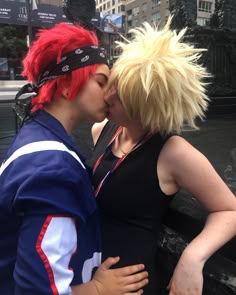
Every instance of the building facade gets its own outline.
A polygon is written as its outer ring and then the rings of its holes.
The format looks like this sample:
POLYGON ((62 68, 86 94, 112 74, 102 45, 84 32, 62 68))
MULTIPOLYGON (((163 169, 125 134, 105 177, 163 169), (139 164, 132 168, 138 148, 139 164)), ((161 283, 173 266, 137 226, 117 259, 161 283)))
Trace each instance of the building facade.
MULTIPOLYGON (((158 23, 161 25, 163 25, 170 14, 169 7, 169 0, 128 0, 124 1, 120 0, 96 0, 97 10, 102 13, 113 14, 122 14, 124 17, 124 30, 127 35, 130 28, 134 27, 139 25, 145 21, 158 23)), ((206 25, 214 11, 215 7, 215 0, 209 0, 205 1, 197 0, 197 17, 196 21, 198 25, 206 25)), ((185 1, 179 1, 180 3, 185 1)))
POLYGON ((215 9, 215 0, 206 0, 208 1, 197 0, 197 24, 202 26, 206 25, 209 20, 215 9))
POLYGON ((39 28, 48 28, 59 22, 67 21, 62 9, 63 1, 64 0, 0 0, 0 38, 1 42, 0 51, 0 80, 9 80, 24 79, 21 75, 22 67, 21 61, 27 50, 27 46, 32 42, 35 34, 39 28))
POLYGON ((111 14, 120 14, 125 15, 125 8, 128 1, 126 0, 96 0, 96 4, 97 10, 99 10, 101 12, 105 12, 111 14))

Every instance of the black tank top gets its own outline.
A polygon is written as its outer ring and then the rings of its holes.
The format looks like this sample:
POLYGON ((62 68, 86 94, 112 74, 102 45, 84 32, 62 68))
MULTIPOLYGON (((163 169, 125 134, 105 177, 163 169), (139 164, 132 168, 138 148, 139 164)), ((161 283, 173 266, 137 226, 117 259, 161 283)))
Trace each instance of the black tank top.
MULTIPOLYGON (((140 263, 144 263, 146 268, 149 273, 149 282, 148 286, 144 288, 144 295, 158 295, 163 294, 160 289, 161 268, 158 264, 158 254, 157 241, 163 216, 166 212, 171 200, 173 196, 167 196, 161 191, 156 171, 157 161, 161 150, 168 137, 165 138, 157 133, 136 150, 129 154, 115 172, 108 179, 105 184, 101 189, 97 197, 97 201, 101 215, 102 232, 103 260, 110 256, 120 256, 121 260, 115 267, 120 267, 140 263)), ((94 164, 105 149, 107 144, 118 127, 108 122, 100 136, 94 150, 94 155, 90 164, 94 164)), ((94 178, 94 183, 97 184, 107 171, 109 166, 113 166, 117 159, 112 153, 107 155, 97 169, 94 178)))

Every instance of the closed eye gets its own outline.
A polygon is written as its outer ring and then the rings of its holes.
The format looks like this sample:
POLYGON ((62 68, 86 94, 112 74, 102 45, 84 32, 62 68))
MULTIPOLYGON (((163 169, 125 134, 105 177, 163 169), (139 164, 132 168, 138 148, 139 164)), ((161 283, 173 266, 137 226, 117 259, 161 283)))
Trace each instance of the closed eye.
POLYGON ((105 82, 106 83, 97 81, 98 85, 102 88, 104 88, 105 87, 107 83, 105 82))
POLYGON ((95 77, 96 81, 101 88, 107 87, 106 86, 108 81, 108 77, 105 75, 101 73, 97 73, 96 75, 95 73, 95 77))

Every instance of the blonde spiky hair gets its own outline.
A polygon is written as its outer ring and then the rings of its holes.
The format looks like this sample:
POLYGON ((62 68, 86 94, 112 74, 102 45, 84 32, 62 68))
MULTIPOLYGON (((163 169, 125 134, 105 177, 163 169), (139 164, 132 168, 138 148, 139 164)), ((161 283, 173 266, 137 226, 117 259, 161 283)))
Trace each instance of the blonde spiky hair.
POLYGON ((117 42, 118 46, 122 49, 122 53, 115 63, 111 72, 108 88, 116 85, 119 97, 130 119, 140 116, 143 127, 148 130, 154 130, 158 129, 161 133, 180 132, 185 123, 196 129, 195 119, 198 117, 203 119, 205 110, 207 109, 209 99, 205 93, 205 84, 202 80, 210 76, 206 69, 197 63, 201 55, 199 54, 206 49, 197 49, 181 40, 187 29, 187 27, 178 33, 170 30, 171 16, 162 30, 145 22, 142 27, 130 30, 133 35, 132 41, 117 42))

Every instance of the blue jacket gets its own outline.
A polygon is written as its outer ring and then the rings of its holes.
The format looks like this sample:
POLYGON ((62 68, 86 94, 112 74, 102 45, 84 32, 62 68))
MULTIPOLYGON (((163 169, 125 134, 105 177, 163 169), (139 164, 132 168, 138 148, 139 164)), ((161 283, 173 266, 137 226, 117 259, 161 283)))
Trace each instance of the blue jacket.
POLYGON ((81 159, 80 154, 63 127, 55 118, 43 111, 38 111, 22 128, 17 135, 0 169, 0 294, 8 295, 71 294, 71 285, 79 284, 90 280, 93 268, 99 265, 101 260, 100 243, 100 231, 96 207, 96 202, 88 172, 81 159))

